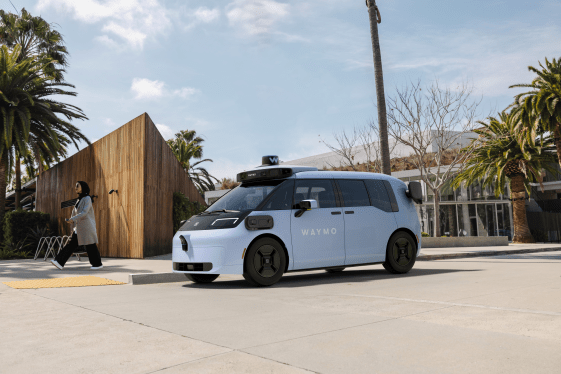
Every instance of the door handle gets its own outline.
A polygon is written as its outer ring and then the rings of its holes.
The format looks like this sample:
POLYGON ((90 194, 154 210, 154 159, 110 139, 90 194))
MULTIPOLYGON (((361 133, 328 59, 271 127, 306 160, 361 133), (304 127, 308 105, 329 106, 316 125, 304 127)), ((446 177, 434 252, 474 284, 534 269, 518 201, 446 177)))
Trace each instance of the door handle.
POLYGON ((345 214, 354 214, 354 211, 345 211, 345 214))
POLYGON ((339 211, 332 211, 331 214, 334 215, 339 215, 342 213, 339 211))

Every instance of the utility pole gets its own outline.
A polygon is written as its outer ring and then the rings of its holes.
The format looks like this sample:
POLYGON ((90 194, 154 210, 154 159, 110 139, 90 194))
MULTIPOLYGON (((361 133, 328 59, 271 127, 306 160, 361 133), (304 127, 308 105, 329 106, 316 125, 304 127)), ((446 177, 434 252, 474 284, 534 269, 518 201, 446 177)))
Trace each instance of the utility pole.
POLYGON ((378 23, 381 23, 381 17, 377 6, 374 0, 366 0, 366 5, 368 9, 370 24, 370 28, 373 54, 377 102, 379 130, 380 146, 382 173, 389 175, 391 175, 391 168, 388 137, 387 122, 386 106, 383 81, 383 76, 381 55, 378 32, 378 23))

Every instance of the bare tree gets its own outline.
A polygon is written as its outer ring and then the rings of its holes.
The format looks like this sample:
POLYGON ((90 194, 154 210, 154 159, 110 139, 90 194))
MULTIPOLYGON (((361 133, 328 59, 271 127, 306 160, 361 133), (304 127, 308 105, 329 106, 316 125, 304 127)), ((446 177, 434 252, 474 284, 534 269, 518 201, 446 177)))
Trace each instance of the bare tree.
MULTIPOLYGON (((367 125, 363 127, 354 127, 351 132, 343 130, 339 133, 334 133, 333 136, 338 145, 332 145, 323 140, 321 140, 332 152, 339 156, 340 160, 339 165, 327 162, 329 166, 333 168, 344 166, 350 167, 353 171, 361 171, 381 173, 383 169, 382 164, 382 158, 380 142, 378 137, 379 131, 376 122, 372 121, 367 125), (365 167, 359 167, 362 162, 365 167)), ((389 144, 390 153, 394 152, 397 142, 394 141, 389 144)))
POLYGON ((359 130, 355 127, 352 131, 348 133, 344 130, 339 133, 333 133, 333 136, 337 144, 336 146, 329 144, 325 141, 321 140, 330 150, 341 158, 343 162, 337 165, 327 162, 331 168, 346 166, 352 167, 353 171, 357 171, 355 157, 358 152, 358 148, 356 147, 360 139, 359 130))
POLYGON ((419 170, 421 179, 434 194, 434 237, 440 237, 440 213, 439 206, 441 189, 462 167, 462 162, 470 153, 451 152, 451 150, 461 148, 468 140, 472 131, 476 126, 476 120, 481 101, 473 98, 473 89, 464 84, 453 90, 449 88, 442 88, 437 81, 423 90, 420 82, 407 84, 404 89, 396 89, 396 96, 388 99, 388 131, 397 141, 410 148, 412 152, 411 157, 412 161, 419 170))

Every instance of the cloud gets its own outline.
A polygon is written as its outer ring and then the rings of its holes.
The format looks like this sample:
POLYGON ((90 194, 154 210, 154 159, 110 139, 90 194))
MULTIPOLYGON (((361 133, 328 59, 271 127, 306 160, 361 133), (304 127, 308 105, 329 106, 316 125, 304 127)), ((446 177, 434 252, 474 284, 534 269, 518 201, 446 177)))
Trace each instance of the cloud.
POLYGON ((134 98, 138 100, 147 99, 157 99, 164 96, 179 97, 185 99, 187 99, 196 94, 200 93, 200 90, 189 87, 185 87, 174 90, 168 90, 164 82, 156 80, 151 80, 144 78, 134 78, 132 82, 131 89, 134 95, 134 98))
POLYGON ((193 88, 185 87, 180 89, 172 91, 172 95, 181 97, 182 98, 186 99, 198 93, 200 93, 200 90, 193 88))
POLYGON ((290 5, 277 2, 273 0, 235 0, 226 7, 227 11, 226 14, 230 25, 240 30, 242 34, 253 36, 267 35, 272 33, 275 24, 284 19, 289 15, 290 5))
POLYGON ((164 34, 171 25, 168 10, 157 0, 122 0, 118 1, 108 0, 39 0, 36 7, 39 12, 51 7, 58 11, 70 13, 74 19, 91 24, 103 22, 102 31, 105 34, 95 39, 113 47, 117 43, 116 39, 134 49, 142 49, 146 40, 150 36, 164 34))
POLYGON ((104 125, 108 127, 115 127, 117 126, 115 122, 112 119, 108 118, 103 118, 102 120, 104 125))
POLYGON ((169 126, 162 124, 156 124, 157 129, 158 129, 162 136, 165 140, 168 140, 173 138, 175 134, 175 131, 170 128, 169 126))
POLYGON ((164 87, 165 83, 160 81, 154 80, 154 81, 144 78, 134 78, 132 83, 131 90, 135 95, 135 99, 153 99, 158 98, 164 95, 164 87))
POLYGON ((184 17, 189 21, 185 22, 182 22, 184 30, 189 30, 199 25, 204 24, 208 24, 217 21, 220 17, 221 13, 218 8, 211 9, 206 7, 202 6, 194 10, 190 9, 186 10, 182 12, 184 17))
POLYGON ((538 65, 538 61, 543 61, 544 56, 554 56, 558 54, 559 42, 550 35, 558 35, 561 31, 560 27, 527 27, 518 23, 509 25, 474 29, 464 29, 452 34, 445 34, 435 31, 428 31, 419 36, 403 35, 393 39, 388 55, 402 56, 408 53, 409 59, 397 58, 388 60, 389 69, 399 73, 408 70, 427 73, 440 78, 442 83, 453 87, 466 81, 472 83, 477 93, 487 96, 513 95, 515 90, 507 88, 512 84, 528 82, 533 78, 533 74, 528 72, 527 65, 538 65))

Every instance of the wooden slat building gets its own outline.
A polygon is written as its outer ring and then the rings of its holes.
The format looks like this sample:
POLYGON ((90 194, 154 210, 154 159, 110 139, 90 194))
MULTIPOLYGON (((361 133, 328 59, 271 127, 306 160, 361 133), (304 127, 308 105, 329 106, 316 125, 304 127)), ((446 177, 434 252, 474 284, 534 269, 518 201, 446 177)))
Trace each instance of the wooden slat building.
POLYGON ((93 204, 96 221, 100 253, 105 257, 141 258, 170 253, 173 234, 172 214, 173 192, 181 192, 191 200, 204 204, 204 199, 197 190, 148 115, 144 113, 91 145, 41 174, 37 182, 36 210, 49 213, 53 224, 57 226, 60 235, 71 235, 71 225, 63 220, 71 215, 71 208, 61 209, 61 203, 76 197, 74 190, 75 183, 79 180, 87 182, 90 187, 92 195, 98 195, 93 204), (113 188, 118 193, 108 194, 113 188))

